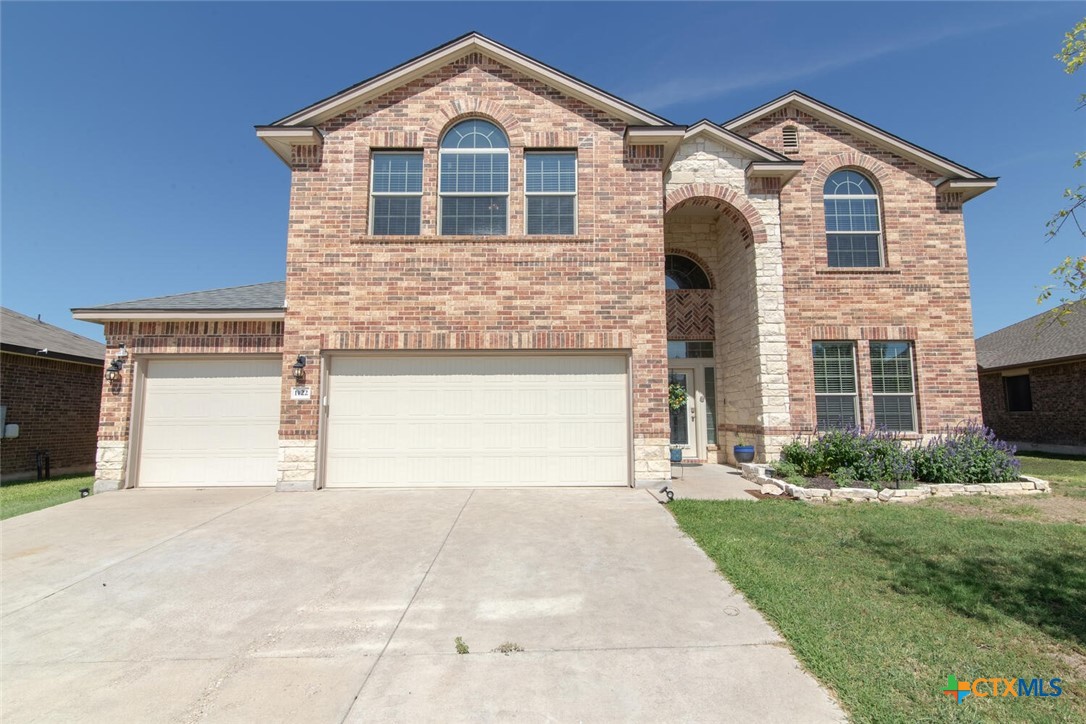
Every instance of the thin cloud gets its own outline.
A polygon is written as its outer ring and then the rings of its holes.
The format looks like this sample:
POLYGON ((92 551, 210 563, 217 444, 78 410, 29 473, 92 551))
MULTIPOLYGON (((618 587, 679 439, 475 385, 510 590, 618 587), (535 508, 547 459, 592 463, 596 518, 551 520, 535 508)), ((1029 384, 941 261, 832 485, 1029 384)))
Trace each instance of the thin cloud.
POLYGON ((993 22, 950 28, 945 28, 899 37, 892 41, 834 57, 815 61, 801 60, 783 67, 754 71, 732 71, 723 79, 719 73, 700 77, 683 76, 670 79, 648 88, 642 88, 629 94, 633 101, 644 107, 662 109, 681 103, 722 96, 737 90, 766 85, 776 85, 845 68, 877 58, 906 50, 919 48, 943 41, 984 32, 1022 22, 1021 17, 993 22))

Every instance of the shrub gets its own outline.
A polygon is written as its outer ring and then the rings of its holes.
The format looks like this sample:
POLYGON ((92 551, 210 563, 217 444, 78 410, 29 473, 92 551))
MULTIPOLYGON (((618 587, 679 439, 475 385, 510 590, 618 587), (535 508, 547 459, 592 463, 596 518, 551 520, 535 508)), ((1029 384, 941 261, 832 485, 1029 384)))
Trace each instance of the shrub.
POLYGON ((800 471, 799 467, 793 463, 782 460, 774 465, 774 472, 776 477, 794 485, 802 487, 806 485, 806 479, 800 471))
POLYGON ((914 480, 931 483, 975 484, 1013 481, 1019 478, 1019 462, 1014 456, 1015 448, 996 439, 994 432, 982 425, 971 423, 940 435, 924 445, 909 448, 896 433, 885 431, 863 432, 857 428, 824 432, 809 442, 794 440, 783 447, 777 469, 783 477, 789 474, 808 478, 827 474, 842 488, 860 480, 879 488, 881 483, 898 483, 914 480))
POLYGON ((997 439, 994 431, 982 425, 971 423, 942 434, 912 451, 912 458, 917 480, 939 484, 975 484, 1008 482, 1016 480, 1020 477, 1020 465, 1013 446, 997 439))

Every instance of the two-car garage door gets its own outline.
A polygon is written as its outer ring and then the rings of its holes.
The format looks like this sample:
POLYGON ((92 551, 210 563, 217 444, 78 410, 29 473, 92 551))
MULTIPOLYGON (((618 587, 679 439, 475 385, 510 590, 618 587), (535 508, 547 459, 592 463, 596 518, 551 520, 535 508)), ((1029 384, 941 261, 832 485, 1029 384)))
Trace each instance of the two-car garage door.
MULTIPOLYGON (((627 358, 599 355, 477 355, 359 356, 331 356, 322 400, 295 404, 327 404, 323 425, 323 480, 326 487, 626 485, 629 479, 629 434, 627 358)), ((279 358, 152 359, 146 362, 136 478, 140 486, 207 486, 272 485, 276 483, 282 366, 279 358)))
POLYGON ((626 485, 628 480, 628 397, 626 359, 620 356, 376 356, 332 356, 327 391, 325 486, 511 486, 626 485))

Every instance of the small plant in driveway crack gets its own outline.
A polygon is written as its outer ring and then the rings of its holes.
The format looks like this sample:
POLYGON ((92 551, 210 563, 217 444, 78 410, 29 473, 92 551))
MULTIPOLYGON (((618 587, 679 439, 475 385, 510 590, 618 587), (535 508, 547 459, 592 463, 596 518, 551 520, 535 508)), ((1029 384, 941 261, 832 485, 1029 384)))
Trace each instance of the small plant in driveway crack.
POLYGON ((464 642, 461 636, 457 636, 454 640, 456 651, 457 654, 464 655, 469 653, 469 649, 468 645, 464 642))
POLYGON ((493 653, 501 653, 508 656, 510 653, 521 652, 525 651, 520 645, 514 642, 505 642, 492 650, 493 653))

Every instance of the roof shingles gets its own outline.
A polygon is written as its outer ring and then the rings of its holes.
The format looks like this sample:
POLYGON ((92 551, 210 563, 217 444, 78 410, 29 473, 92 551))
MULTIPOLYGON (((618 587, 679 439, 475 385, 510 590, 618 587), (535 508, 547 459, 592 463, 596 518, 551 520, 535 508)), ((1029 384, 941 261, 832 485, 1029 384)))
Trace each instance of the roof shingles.
POLYGON ((1080 307, 1063 316, 1064 324, 1046 318, 1047 313, 1043 313, 991 333, 976 340, 978 366, 985 370, 1023 366, 1086 355, 1086 309, 1080 307))
POLYGON ((6 308, 0 306, 0 342, 6 350, 22 351, 38 353, 43 350, 49 350, 43 357, 58 355, 85 359, 89 361, 102 361, 105 357, 105 345, 99 342, 6 308))
POLYGON ((281 310, 285 309, 285 281, 277 281, 264 283, 194 292, 115 303, 72 310, 78 312, 132 311, 159 311, 163 312, 186 311, 259 311, 281 310))

